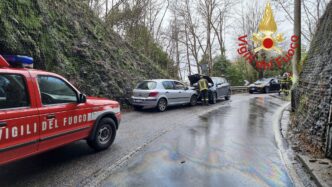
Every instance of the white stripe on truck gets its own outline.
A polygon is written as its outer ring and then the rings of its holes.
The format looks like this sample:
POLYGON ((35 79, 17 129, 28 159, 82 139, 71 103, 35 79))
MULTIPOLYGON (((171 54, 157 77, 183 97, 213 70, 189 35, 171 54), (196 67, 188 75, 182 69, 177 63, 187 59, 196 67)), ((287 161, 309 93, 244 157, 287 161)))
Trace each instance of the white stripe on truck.
POLYGON ((100 116, 106 113, 110 112, 115 113, 115 114, 120 112, 120 108, 119 107, 117 108, 108 109, 104 110, 90 113, 89 117, 88 115, 88 119, 89 121, 93 121, 95 120, 100 116))

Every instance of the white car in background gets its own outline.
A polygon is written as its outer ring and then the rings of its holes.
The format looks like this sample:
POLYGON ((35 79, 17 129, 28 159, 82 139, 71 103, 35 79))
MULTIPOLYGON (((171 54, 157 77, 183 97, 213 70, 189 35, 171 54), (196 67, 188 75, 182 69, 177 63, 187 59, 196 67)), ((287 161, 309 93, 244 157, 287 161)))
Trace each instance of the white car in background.
POLYGON ((189 89, 185 84, 181 82, 176 80, 166 79, 155 79, 151 80, 146 80, 138 83, 136 87, 133 91, 132 100, 132 105, 136 111, 145 108, 156 108, 162 112, 166 110, 168 106, 180 105, 184 105, 188 104, 192 106, 196 105, 198 97, 196 91, 189 89))

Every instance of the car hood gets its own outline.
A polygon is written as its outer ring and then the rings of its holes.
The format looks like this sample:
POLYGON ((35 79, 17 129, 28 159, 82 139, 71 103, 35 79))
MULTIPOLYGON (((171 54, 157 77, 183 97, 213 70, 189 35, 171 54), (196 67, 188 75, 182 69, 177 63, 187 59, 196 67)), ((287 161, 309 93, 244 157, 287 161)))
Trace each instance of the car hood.
POLYGON ((252 83, 254 84, 250 84, 249 87, 262 87, 267 85, 267 83, 252 83))
POLYGON ((110 100, 106 98, 101 98, 88 96, 87 98, 87 102, 86 103, 90 105, 98 106, 111 105, 115 106, 119 106, 119 103, 116 101, 110 100))
MULTIPOLYGON (((200 76, 202 75, 196 74, 192 75, 189 75, 188 78, 190 82, 190 84, 191 86, 196 83, 198 83, 199 79, 200 81, 200 76)), ((209 76, 203 75, 203 76, 208 82, 208 83, 212 84, 213 87, 214 84, 212 80, 209 76)))

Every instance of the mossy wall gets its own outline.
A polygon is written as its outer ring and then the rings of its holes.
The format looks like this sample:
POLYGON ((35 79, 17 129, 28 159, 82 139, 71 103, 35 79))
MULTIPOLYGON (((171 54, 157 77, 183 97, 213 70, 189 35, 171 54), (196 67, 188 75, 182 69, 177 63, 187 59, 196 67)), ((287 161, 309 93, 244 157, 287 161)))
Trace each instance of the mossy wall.
POLYGON ((313 152, 318 155, 324 155, 326 143, 326 133, 328 122, 328 118, 330 110, 330 106, 332 103, 332 1, 328 5, 325 13, 319 21, 318 28, 314 37, 305 63, 300 77, 299 84, 295 90, 296 106, 295 119, 292 128, 293 132, 295 132, 295 138, 301 141, 300 146, 305 151, 313 152))

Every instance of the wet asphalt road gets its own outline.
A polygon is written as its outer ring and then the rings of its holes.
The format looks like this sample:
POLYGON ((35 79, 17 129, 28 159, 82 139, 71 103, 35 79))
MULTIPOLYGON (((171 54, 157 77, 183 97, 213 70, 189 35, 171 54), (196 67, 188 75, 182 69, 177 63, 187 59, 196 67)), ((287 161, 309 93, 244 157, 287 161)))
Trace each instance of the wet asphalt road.
POLYGON ((284 164, 279 155, 272 125, 272 116, 277 109, 284 103, 277 99, 261 95, 255 98, 244 98, 239 97, 232 102, 209 114, 202 117, 200 121, 185 125, 185 127, 179 128, 172 133, 168 133, 155 143, 148 146, 145 151, 124 167, 115 172, 102 183, 103 186, 219 186, 293 186, 292 182, 285 169, 284 164))
POLYGON ((115 142, 109 150, 99 153, 95 153, 82 141, 4 166, 0 167, 0 186, 78 186, 100 184, 104 186, 293 186, 281 160, 276 146, 272 124, 272 114, 284 103, 275 98, 260 94, 261 95, 241 95, 233 96, 230 102, 222 101, 212 106, 181 107, 173 108, 163 113, 158 113, 153 111, 135 112, 126 113, 123 120, 115 142), (208 114, 200 117, 205 112, 218 109, 208 114), (114 164, 119 164, 119 169, 114 169, 114 164), (126 158, 127 162, 118 162, 126 158))

